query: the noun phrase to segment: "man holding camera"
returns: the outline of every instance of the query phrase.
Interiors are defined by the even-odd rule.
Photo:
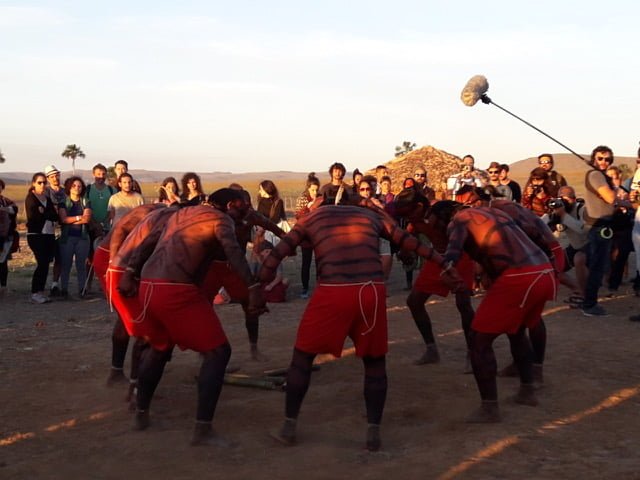
[[[569,243],[565,250],[566,258],[568,262],[568,268],[574,267],[576,276],[577,284],[580,294],[580,298],[571,297],[570,302],[576,307],[581,307],[584,299],[588,270],[587,266],[588,228],[585,224],[584,219],[585,212],[583,199],[576,199],[575,190],[569,186],[563,186],[558,191],[558,197],[549,202],[550,213],[543,216],[542,220],[548,224],[552,231],[564,232]]]
[[[456,192],[461,188],[466,185],[481,187],[486,183],[481,177],[479,173],[474,168],[475,159],[472,155],[466,154],[462,160],[461,173],[450,176],[447,180],[447,199],[456,200]]]

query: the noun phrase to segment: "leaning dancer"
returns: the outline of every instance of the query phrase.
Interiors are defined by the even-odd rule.
[[[414,361],[415,365],[438,363],[440,358],[434,335],[430,318],[425,307],[426,302],[433,294],[445,297],[449,295],[450,290],[441,277],[442,268],[433,262],[425,262],[406,300],[407,305],[426,346],[425,351],[421,357]],[[439,202],[435,203],[430,211],[429,200],[414,189],[405,189],[397,195],[394,204],[396,215],[408,221],[407,231],[417,236],[422,235],[429,239],[436,251],[443,253],[446,249],[448,241],[446,234],[446,225],[438,225],[439,219]],[[464,254],[456,267],[464,282],[464,287],[456,292],[456,306],[459,312],[466,343],[468,348],[468,335],[474,312],[471,302],[471,293],[473,289],[474,275],[474,264],[468,255]],[[469,364],[465,368],[465,373],[471,373],[471,368]],[[467,354],[467,364],[470,359]]]
[[[94,253],[93,265],[94,271],[101,285],[103,292],[109,301],[107,294],[106,275],[111,258],[117,253],[121,244],[134,227],[149,213],[159,208],[165,208],[165,204],[160,203],[139,206],[126,213],[108,234],[104,238]],[[112,335],[112,363],[110,372],[107,379],[107,386],[129,382],[123,371],[126,354],[129,342],[129,335],[123,324],[122,320],[119,315],[114,324]],[[132,356],[139,356],[143,344],[135,343],[133,349]]]
[[[157,243],[152,239],[143,241],[138,247],[143,260],[148,250],[153,250],[144,264],[128,265],[119,286],[124,295],[136,294],[136,277],[140,278],[138,298],[145,310],[145,333],[150,346],[143,354],[139,371],[135,428],[144,431],[150,424],[149,409],[155,390],[161,379],[169,352],[174,345],[202,353],[203,360],[198,377],[198,400],[195,426],[191,444],[196,445],[211,443],[224,444],[212,431],[212,420],[222,387],[225,370],[231,354],[231,347],[212,305],[211,298],[199,287],[214,258],[226,258],[249,287],[249,311],[258,313],[263,310],[264,304],[258,282],[254,284],[248,264],[236,239],[233,220],[230,216],[206,204],[180,209],[170,217]],[[232,198],[227,203],[218,198],[218,203],[226,203],[229,209],[234,208]]]
[[[379,430],[387,392],[385,357],[388,350],[387,337],[386,294],[383,271],[378,248],[380,236],[396,243],[400,248],[416,252],[423,257],[444,265],[442,257],[397,226],[391,218],[361,207],[333,205],[335,199],[327,198],[324,205],[301,218],[264,261],[258,277],[264,283],[273,279],[277,267],[285,256],[292,255],[298,245],[305,241],[312,246],[317,262],[318,284],[303,314],[298,330],[292,360],[288,370],[285,409],[285,420],[281,430],[271,436],[285,445],[295,444],[297,418],[308,387],[314,358],[318,353],[330,353],[337,357],[341,356],[344,340],[348,335],[354,343],[356,354],[364,363],[364,393],[368,424],[365,448],[371,451],[379,450],[381,444]],[[447,269],[445,275],[456,287],[459,282],[454,269]]]
[[[512,355],[520,373],[521,385],[515,399],[517,403],[534,406],[538,403],[534,393],[532,368],[533,354],[525,333],[525,328],[534,328],[538,323],[546,301],[555,298],[556,284],[554,270],[547,257],[514,222],[509,216],[500,211],[483,207],[462,209],[459,203],[447,201],[448,205],[441,216],[444,221],[451,220],[448,227],[449,243],[444,258],[453,264],[459,261],[464,252],[481,265],[492,283],[476,312],[471,327],[469,338],[472,367],[482,401],[481,406],[466,419],[470,422],[500,422],[497,393],[496,374],[496,360],[492,345],[495,338],[504,333],[508,335]]]

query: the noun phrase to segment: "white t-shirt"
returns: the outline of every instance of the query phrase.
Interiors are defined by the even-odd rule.
[[[135,192],[126,193],[121,191],[113,195],[109,198],[108,209],[109,211],[113,210],[115,212],[112,221],[112,227],[116,225],[121,218],[132,209],[144,204],[144,200],[142,196]]]

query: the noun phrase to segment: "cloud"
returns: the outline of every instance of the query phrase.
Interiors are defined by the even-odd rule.
[[[0,27],[4,30],[56,26],[63,25],[72,21],[72,18],[49,9],[36,7],[0,6]]]

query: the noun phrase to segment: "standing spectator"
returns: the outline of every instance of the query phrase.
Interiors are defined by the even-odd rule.
[[[363,177],[363,175],[360,170],[357,168],[353,171],[352,177],[352,181],[353,181],[351,189],[353,194],[353,195],[357,196],[358,194],[358,186]]]
[[[284,203],[280,196],[277,188],[273,181],[269,180],[263,180],[259,185],[257,211],[272,222],[282,228],[283,222],[287,221],[284,207]],[[279,242],[279,238],[270,231],[265,231],[265,239],[275,246]]]
[[[484,186],[483,180],[475,169],[474,167],[475,161],[472,155],[467,154],[462,158],[461,173],[450,176],[447,180],[447,198],[455,201],[457,191],[464,186],[468,185],[480,187]]]
[[[435,191],[428,186],[428,182],[427,171],[421,164],[415,168],[414,173],[414,178],[416,186],[421,193],[432,202],[435,200]]]
[[[315,176],[315,172],[308,174],[305,190],[298,198],[296,202],[295,218],[298,220],[311,212],[310,208],[317,197],[320,184],[319,179]],[[302,242],[301,247],[302,260],[301,271],[302,292],[299,297],[305,299],[309,298],[309,292],[310,272],[313,253],[313,247],[307,242]]]
[[[92,171],[95,183],[87,185],[85,195],[91,206],[92,213],[90,234],[92,243],[98,237],[102,236],[109,232],[110,227],[108,210],[109,198],[117,192],[116,188],[106,184],[107,174],[107,168],[103,165],[99,163],[94,166]]]
[[[538,156],[538,163],[539,167],[546,171],[548,174],[549,193],[552,198],[556,198],[558,194],[558,189],[563,186],[567,186],[567,182],[561,174],[553,169],[554,165],[554,156],[548,153],[544,153]]]
[[[632,235],[634,211],[633,209],[624,207],[617,207],[614,213],[612,223],[613,233],[611,255],[611,267],[609,275],[608,284],[609,296],[613,296],[617,291],[621,283],[630,253],[633,249]],[[623,187],[620,169],[616,166],[612,165],[606,170],[606,174],[610,179],[612,187],[616,194],[617,200],[629,200],[629,192]]]
[[[16,235],[18,235],[16,231],[16,220],[18,209],[17,205],[10,199],[2,195],[5,188],[5,182],[0,178],[0,297],[4,296],[7,287],[8,273],[8,262],[11,258],[12,248],[14,244]]]
[[[66,195],[63,187],[60,181],[60,171],[54,165],[50,165],[45,168],[44,172],[48,182],[46,190],[46,195],[50,198],[53,205],[57,212],[59,205],[64,202]],[[60,295],[59,281],[61,270],[61,259],[59,242],[60,232],[59,223],[54,224],[56,241],[54,254],[54,258],[52,282],[50,292],[51,297]]]
[[[186,172],[181,179],[182,190],[182,194],[180,195],[181,201],[188,206],[192,206],[206,203],[207,197],[203,190],[200,177],[195,172]]]
[[[131,210],[136,207],[144,204],[144,200],[141,194],[133,191],[133,177],[128,173],[123,173],[118,180],[118,184],[120,191],[112,196],[109,200],[108,206],[109,212],[109,218],[111,225],[112,229],[122,217]]]
[[[83,298],[85,294],[85,283],[87,278],[86,263],[89,254],[90,242],[88,227],[91,221],[92,213],[90,202],[85,196],[86,187],[84,182],[79,176],[73,176],[65,181],[65,191],[67,195],[65,201],[59,205],[59,214],[62,231],[60,239],[60,245],[62,262],[61,283],[61,297],[68,298],[68,286],[71,267],[75,257],[75,262],[78,285],[78,297]]]
[[[379,251],[383,274],[385,282],[388,280],[392,266],[391,245],[390,241],[381,237],[379,239]],[[375,177],[371,176],[365,176],[359,185],[359,196],[366,199],[370,199],[375,206],[384,210],[384,204],[374,196],[375,188]]]
[[[38,304],[48,303],[50,299],[44,295],[44,291],[49,269],[49,265],[53,258],[55,251],[55,224],[58,220],[58,215],[51,199],[45,191],[47,180],[44,173],[38,172],[32,176],[32,184],[25,199],[25,207],[27,219],[27,242],[35,257],[37,265],[32,278],[31,301]]]
[[[513,200],[513,194],[510,188],[506,185],[502,184],[500,177],[501,167],[498,162],[491,162],[487,170],[489,177],[489,185],[493,186],[498,196],[502,199],[509,200]]]
[[[116,183],[114,186],[120,191],[119,180],[120,176],[125,173],[129,173],[128,166],[128,162],[122,159],[116,161],[114,165],[115,179]],[[132,176],[132,191],[138,193],[142,196],[142,191],[140,185]]]
[[[585,223],[591,227],[588,236],[589,241],[587,257],[588,261],[587,267],[589,271],[586,285],[583,312],[585,316],[606,316],[607,312],[598,302],[598,292],[605,272],[609,265],[613,233],[612,226],[613,216],[617,206],[630,206],[630,204],[624,205],[624,201],[618,199],[609,179],[605,173],[614,160],[613,152],[609,147],[601,145],[595,148],[591,154],[590,164],[592,168],[586,173],[585,180],[586,195],[585,193],[586,207]]]
[[[637,160],[636,158],[637,168],[630,186],[630,200],[636,203],[636,211],[634,219],[634,224],[632,232],[632,239],[635,251],[636,265],[636,274],[633,286],[636,296],[640,296],[640,204],[640,147],[637,153]],[[635,316],[629,319],[636,321],[640,321],[640,315]]]
[[[263,294],[264,298],[267,303],[281,303],[286,302],[286,295],[289,284],[289,280],[283,277],[283,266],[281,263],[276,270],[275,276],[271,281],[263,285],[262,286]],[[260,264],[270,255],[274,247],[269,241],[263,241],[257,245],[257,252]]]
[[[414,270],[421,270],[422,264],[420,257],[412,252],[400,252],[396,254],[402,263],[403,270],[405,271],[405,275],[406,285],[404,289],[406,291],[411,291],[413,284],[413,274]],[[420,193],[421,192],[416,186],[415,178],[407,177],[403,180],[402,189],[412,189]],[[406,229],[408,223],[403,217],[398,219],[401,228]]]
[[[381,193],[381,181],[383,177],[388,176],[389,176],[389,172],[388,168],[384,165],[378,165],[375,170],[376,183],[377,187],[375,194],[378,197]]]
[[[550,193],[550,188],[548,182],[548,173],[543,169],[539,167],[532,170],[526,185],[522,201],[522,205],[526,208],[531,210],[537,215],[541,217],[548,211],[547,204],[553,198]]]
[[[319,194],[325,199],[329,198],[334,199],[335,205],[345,202],[349,199],[348,187],[344,182],[344,177],[346,173],[346,168],[342,163],[336,162],[329,167],[330,182],[322,186],[319,191]],[[355,180],[355,174],[354,176],[354,182]]]
[[[168,177],[163,180],[161,185],[159,189],[158,203],[165,203],[166,205],[170,205],[176,202],[180,202],[180,190],[177,181],[174,177]]]
[[[517,182],[509,178],[509,165],[505,164],[499,165],[500,171],[499,177],[501,185],[505,185],[511,190],[512,194],[512,200],[517,203],[521,203],[522,198],[522,194],[520,186]]]
[[[380,190],[379,199],[385,207],[385,209],[389,212],[393,205],[393,201],[395,197],[391,190],[392,186],[391,176],[386,175],[381,178],[379,182]]]

